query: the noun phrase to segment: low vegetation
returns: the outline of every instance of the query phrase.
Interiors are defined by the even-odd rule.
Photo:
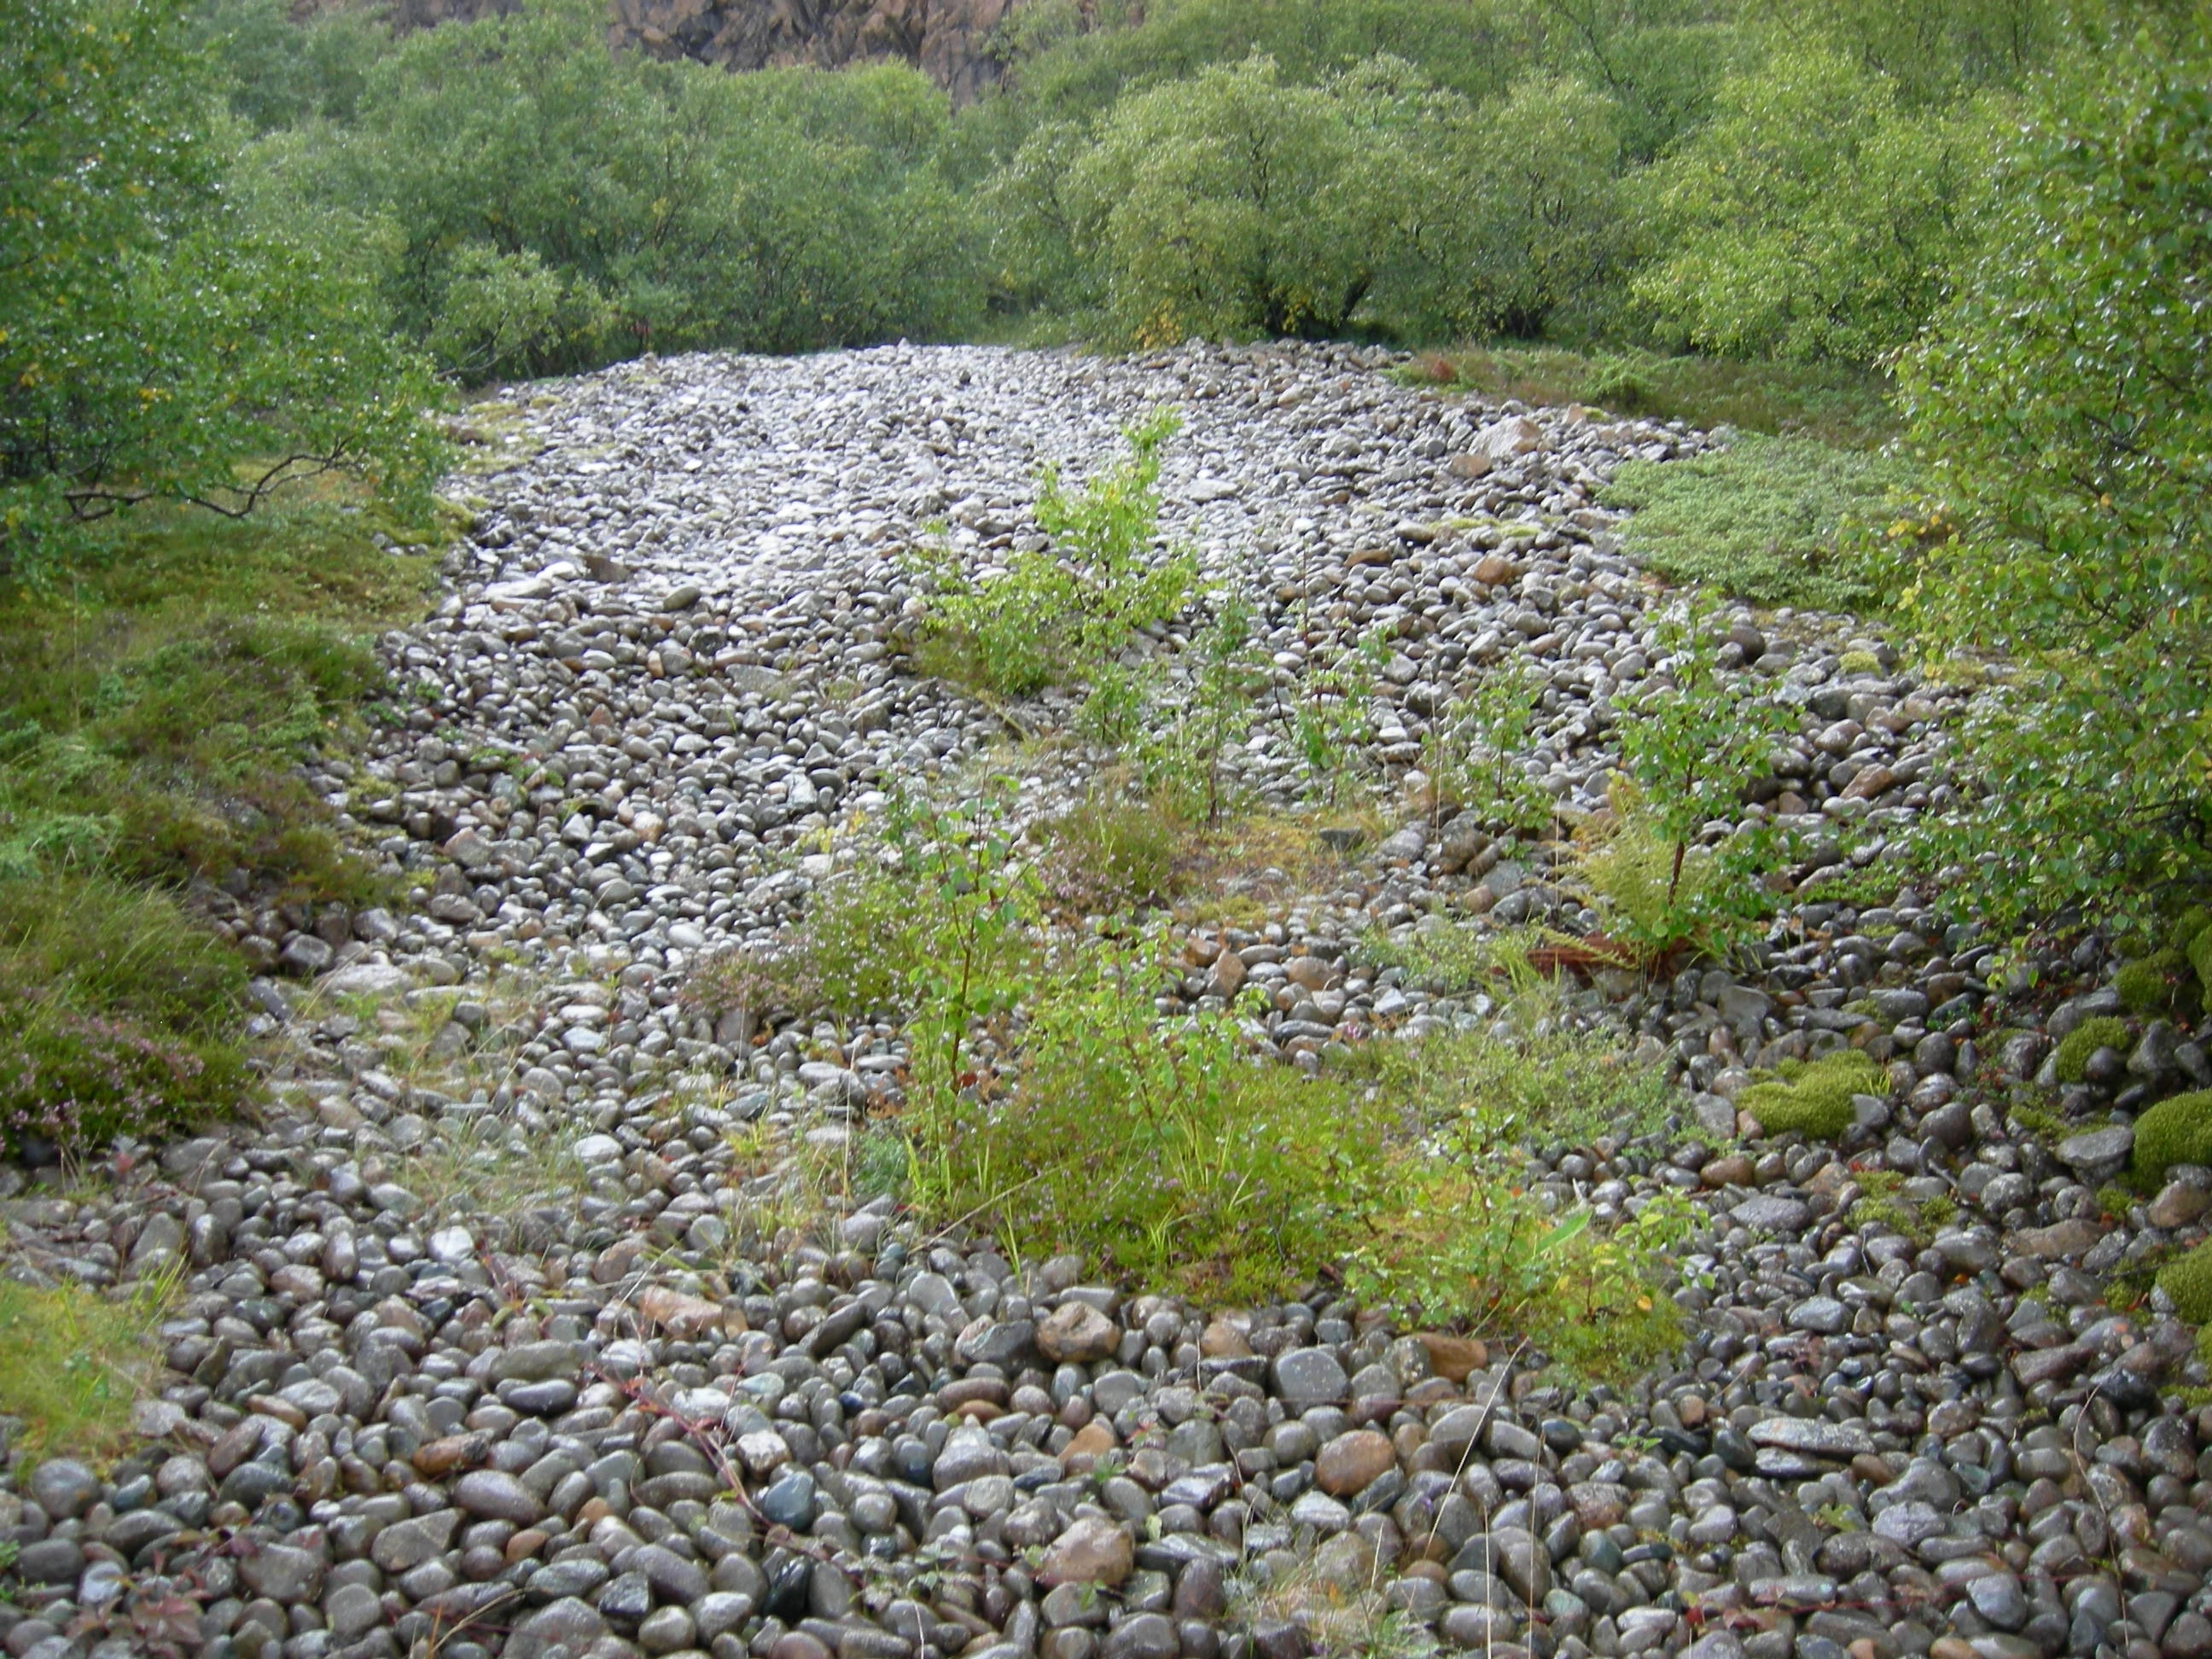
[[[1719,453],[1665,464],[1631,461],[1621,467],[1601,497],[1607,505],[1634,512],[1624,526],[1624,546],[1639,562],[1673,581],[1694,584],[1760,605],[1864,611],[1887,606],[1880,566],[1853,538],[1890,520],[1885,511],[1913,479],[1910,468],[1877,456],[1811,440],[1746,434]]]
[[[1041,869],[994,806],[954,816],[912,809],[896,822],[882,854],[830,884],[804,931],[777,947],[710,961],[691,980],[690,1005],[708,1013],[803,1018],[823,1006],[856,1016],[881,1005],[902,1010],[912,1055],[895,1127],[904,1147],[902,1192],[928,1217],[983,1224],[1021,1257],[1079,1252],[1134,1280],[1228,1301],[1282,1295],[1325,1273],[1354,1273],[1365,1296],[1425,1318],[1521,1330],[1573,1362],[1601,1370],[1672,1340],[1674,1307],[1658,1290],[1660,1218],[1609,1234],[1539,1203],[1518,1181],[1519,1146],[1649,1130],[1668,1097],[1658,1074],[1626,1061],[1607,1034],[1574,1030],[1525,961],[1496,969],[1498,991],[1513,1005],[1492,1026],[1362,1050],[1352,1066],[1314,1078],[1254,1055],[1234,1002],[1224,1012],[1161,1017],[1155,999],[1174,974],[1158,930],[1056,928]],[[1572,1328],[1593,1312],[1618,1316],[1601,1350]]]
[[[1771,1080],[1757,1081],[1740,1092],[1735,1102],[1739,1110],[1753,1117],[1769,1134],[1797,1133],[1811,1139],[1835,1139],[1850,1128],[1855,1120],[1854,1095],[1887,1096],[1890,1084],[1884,1071],[1861,1051],[1840,1050],[1814,1061],[1784,1060]]]
[[[298,774],[301,759],[344,745],[385,680],[356,630],[410,615],[422,603],[431,562],[392,539],[431,532],[391,519],[356,489],[327,485],[239,521],[185,508],[148,507],[87,531],[66,583],[0,583],[0,1138],[96,1146],[118,1133],[143,1135],[237,1105],[249,1083],[236,1042],[246,969],[236,952],[197,912],[195,890],[303,904],[372,900],[380,884],[328,827],[329,811]]]
[[[35,1460],[65,1452],[101,1460],[125,1449],[132,1407],[149,1392],[161,1362],[157,1328],[167,1315],[173,1283],[157,1280],[107,1297],[72,1283],[49,1290],[0,1278],[0,1413],[21,1423],[9,1444]]]

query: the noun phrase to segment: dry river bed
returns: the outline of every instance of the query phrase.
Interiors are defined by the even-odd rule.
[[[1384,379],[1382,355],[1333,348],[1185,350],[1137,360],[906,346],[802,359],[651,359],[472,411],[474,523],[435,615],[383,642],[403,696],[366,753],[313,772],[341,817],[415,884],[410,905],[313,914],[210,899],[250,957],[277,1107],[64,1188],[52,1169],[0,1168],[7,1272],[102,1286],[183,1275],[132,1450],[110,1469],[15,1457],[0,1486],[0,1642],[17,1659],[177,1651],[268,1659],[713,1655],[718,1659],[1298,1659],[1322,1650],[1468,1648],[1501,1659],[1696,1652],[1699,1659],[2212,1659],[2212,1424],[2177,1392],[2204,1381],[2186,1328],[2116,1293],[2142,1262],[2202,1237],[2212,1176],[2190,1169],[2119,1216],[2099,1205],[2144,1104],[2212,1079],[2197,1034],[2140,1021],[2068,1091],[2047,1084],[2051,1042],[2118,1003],[2096,945],[1999,984],[1976,926],[1906,890],[1863,908],[1822,892],[1948,793],[1942,733],[1961,695],[1917,682],[1846,618],[1737,616],[1728,652],[1802,714],[1759,811],[1808,830],[1814,852],[1757,973],[1601,982],[1583,1000],[1680,1077],[1680,1109],[1665,1135],[1565,1150],[1533,1171],[1541,1188],[1614,1219],[1668,1188],[1708,1218],[1684,1260],[1685,1352],[1632,1389],[1585,1389],[1523,1350],[1400,1333],[1334,1299],[1220,1310],[1128,1291],[1075,1259],[1012,1267],[982,1239],[927,1233],[879,1200],[768,1248],[790,1176],[748,1157],[777,1132],[821,1167],[903,1064],[896,1028],[718,1030],[677,1000],[702,955],[787,927],[894,788],[955,787],[1008,738],[1005,720],[903,665],[896,634],[917,600],[898,556],[933,520],[975,562],[1030,544],[1037,466],[1092,467],[1154,406],[1182,413],[1164,477],[1167,525],[1256,603],[1283,696],[1376,626],[1391,635],[1371,764],[1394,799],[1438,707],[1477,670],[1518,657],[1548,681],[1528,763],[1568,811],[1600,805],[1613,761],[1611,698],[1648,672],[1662,597],[1623,555],[1596,490],[1622,459],[1692,454],[1711,441],[1686,428],[1436,397]],[[1465,826],[1410,821],[1348,854],[1316,892],[1273,892],[1265,927],[1191,932],[1184,1003],[1262,988],[1254,1042],[1310,1067],[1331,1044],[1417,1037],[1470,1011],[1362,963],[1357,940],[1431,915],[1589,928],[1576,898]],[[1733,1099],[1753,1068],[1850,1044],[1889,1068],[1841,1145],[1739,1137]],[[1235,763],[1244,790],[1288,806],[1309,783],[1284,730],[1263,721]],[[2008,1115],[2027,1098],[2106,1127],[2053,1139]],[[1049,811],[1073,781],[1040,768],[1023,810]],[[1067,718],[1050,698],[1018,712],[1030,731]],[[1890,1206],[1858,1203],[1872,1171],[1893,1176]],[[1897,1205],[1948,1218],[1908,1238]]]

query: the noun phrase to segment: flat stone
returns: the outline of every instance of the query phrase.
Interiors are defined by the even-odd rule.
[[[1860,1455],[1873,1455],[1877,1449],[1870,1432],[1859,1423],[1835,1423],[1826,1419],[1776,1417],[1760,1420],[1749,1427],[1747,1437],[1755,1444],[1844,1461]]]
[[[1802,1232],[1811,1222],[1811,1210],[1802,1200],[1762,1194],[1751,1195],[1737,1204],[1732,1212],[1732,1218],[1745,1226],[1769,1232],[1792,1234]]]
[[[2058,1160],[2074,1170],[2101,1178],[2118,1172],[2131,1157],[2135,1135],[2132,1126],[2119,1125],[2075,1135],[2062,1140],[2055,1150]]]
[[[388,1526],[379,1532],[370,1545],[370,1559],[386,1574],[397,1577],[443,1553],[448,1546],[460,1516],[458,1510],[446,1508]]]
[[[528,1526],[544,1517],[544,1505],[514,1476],[494,1468],[474,1469],[462,1475],[453,1488],[453,1501],[462,1510],[477,1518],[506,1521],[519,1526]]]

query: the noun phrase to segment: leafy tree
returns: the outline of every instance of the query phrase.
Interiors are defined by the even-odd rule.
[[[1922,115],[1902,109],[1894,81],[1863,68],[1834,46],[1785,46],[1722,83],[1717,116],[1649,172],[1644,181],[1657,256],[1634,280],[1636,297],[1698,346],[1725,354],[1871,362],[1909,340],[1941,301],[1951,275],[1968,256],[1989,197],[1988,166],[2000,129],[2003,106],[1988,98]]]
[[[1116,331],[1141,343],[1161,343],[1193,333],[1332,334],[1345,326],[1373,284],[1378,190],[1358,161],[1360,145],[1336,100],[1322,89],[1285,83],[1271,60],[1257,56],[1132,96],[1114,109],[1091,151],[1079,162],[1073,184],[1084,205],[1079,221],[1106,262],[1108,303]]]
[[[27,0],[0,34],[0,124],[10,138],[0,158],[0,567],[21,569],[52,553],[59,524],[159,497],[239,514],[301,474],[341,467],[374,475],[402,494],[426,488],[437,453],[420,414],[431,390],[411,356],[386,338],[373,291],[329,246],[253,222],[227,191],[214,76],[183,35],[183,0]]]
[[[1590,316],[1616,295],[1614,283],[1625,252],[1617,170],[1621,149],[1617,105],[1578,81],[1539,74],[1524,78],[1481,114],[1478,129],[1500,136],[1485,141],[1480,161],[1466,167],[1472,220],[1472,266],[1484,325],[1520,337],[1538,336],[1564,307]]]
[[[713,66],[608,52],[599,10],[587,0],[534,0],[520,11],[417,33],[373,66],[354,122],[328,143],[264,150],[302,198],[390,233],[380,277],[404,331],[434,345],[442,367],[459,374],[529,374],[586,368],[634,349],[726,346],[775,351],[962,332],[975,315],[981,285],[966,210],[936,165],[951,122],[945,97],[915,71],[885,64],[837,74],[793,70],[735,76]]]
[[[2212,875],[2212,787],[2207,775],[2212,671],[2212,67],[2203,38],[2179,52],[2145,36],[2074,64],[2039,91],[2031,123],[2005,149],[1990,243],[1924,343],[1905,356],[1900,373],[1913,440],[1932,462],[1959,532],[1930,552],[1910,599],[1935,645],[2006,653],[2018,672],[1970,726],[1966,750],[1980,781],[1973,812],[1937,838],[1942,849],[1966,861],[1979,905],[2000,922],[2049,915],[2068,905],[2111,915],[2163,899],[2165,885]]]

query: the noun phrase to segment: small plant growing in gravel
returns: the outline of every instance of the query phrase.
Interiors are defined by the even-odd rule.
[[[1035,515],[1053,544],[1047,550],[1014,554],[1002,574],[982,580],[969,576],[949,547],[922,556],[920,562],[937,588],[924,628],[921,660],[928,672],[1003,696],[1028,696],[1053,684],[1082,680],[1111,660],[1135,631],[1173,617],[1188,603],[1196,575],[1196,560],[1187,548],[1152,557],[1159,506],[1157,487],[1162,451],[1180,424],[1164,410],[1126,434],[1132,453],[1079,490],[1069,491],[1054,467],[1042,473]]]
[[[2129,1030],[2124,1021],[2115,1017],[2103,1016],[2085,1019],[2059,1042],[2054,1060],[2054,1075],[2062,1085],[2081,1082],[2091,1057],[2103,1048],[2123,1048],[2129,1042]]]
[[[1296,750],[1325,800],[1333,805],[1348,772],[1358,763],[1361,749],[1372,738],[1374,725],[1370,707],[1382,668],[1389,662],[1389,644],[1381,632],[1371,630],[1354,645],[1339,649],[1324,665],[1317,660],[1309,665],[1304,693],[1286,715]]]
[[[1543,690],[1537,673],[1526,666],[1502,666],[1485,675],[1468,695],[1453,700],[1436,714],[1425,741],[1423,764],[1431,779],[1432,816],[1439,821],[1448,806],[1471,810],[1491,828],[1528,834],[1540,830],[1550,818],[1553,803],[1521,763]]]
[[[1662,951],[1688,940],[1711,941],[1761,914],[1767,900],[1759,877],[1776,858],[1773,837],[1763,826],[1738,826],[1710,846],[1711,826],[1726,825],[1738,815],[1745,786],[1765,774],[1774,739],[1794,726],[1794,715],[1757,691],[1744,677],[1723,674],[1706,640],[1713,614],[1710,607],[1693,606],[1658,629],[1657,644],[1668,658],[1664,675],[1620,702],[1619,724],[1624,773],[1635,789],[1616,802],[1615,868],[1639,836],[1663,848],[1666,868],[1659,882],[1644,881],[1638,903],[1621,907],[1620,920],[1632,941]]]
[[[1165,897],[1174,885],[1177,830],[1168,817],[1151,805],[1120,798],[1096,788],[1078,805],[1048,826],[1039,869],[1046,894],[1058,907],[1081,915],[1111,915],[1146,902]]]
[[[1243,596],[1231,593],[1219,599],[1211,622],[1191,641],[1189,678],[1172,682],[1154,665],[1107,664],[1095,677],[1077,724],[1085,736],[1127,757],[1143,786],[1164,811],[1214,829],[1231,805],[1222,763],[1224,751],[1249,734],[1255,715],[1254,698],[1267,681],[1267,662],[1255,643],[1253,611]]]
[[[1757,1120],[1770,1135],[1794,1133],[1814,1139],[1833,1139],[1848,1130],[1854,1121],[1853,1096],[1888,1094],[1889,1078],[1872,1060],[1858,1050],[1842,1050],[1814,1062],[1784,1060],[1774,1080],[1753,1084],[1736,1097],[1735,1105]]]

